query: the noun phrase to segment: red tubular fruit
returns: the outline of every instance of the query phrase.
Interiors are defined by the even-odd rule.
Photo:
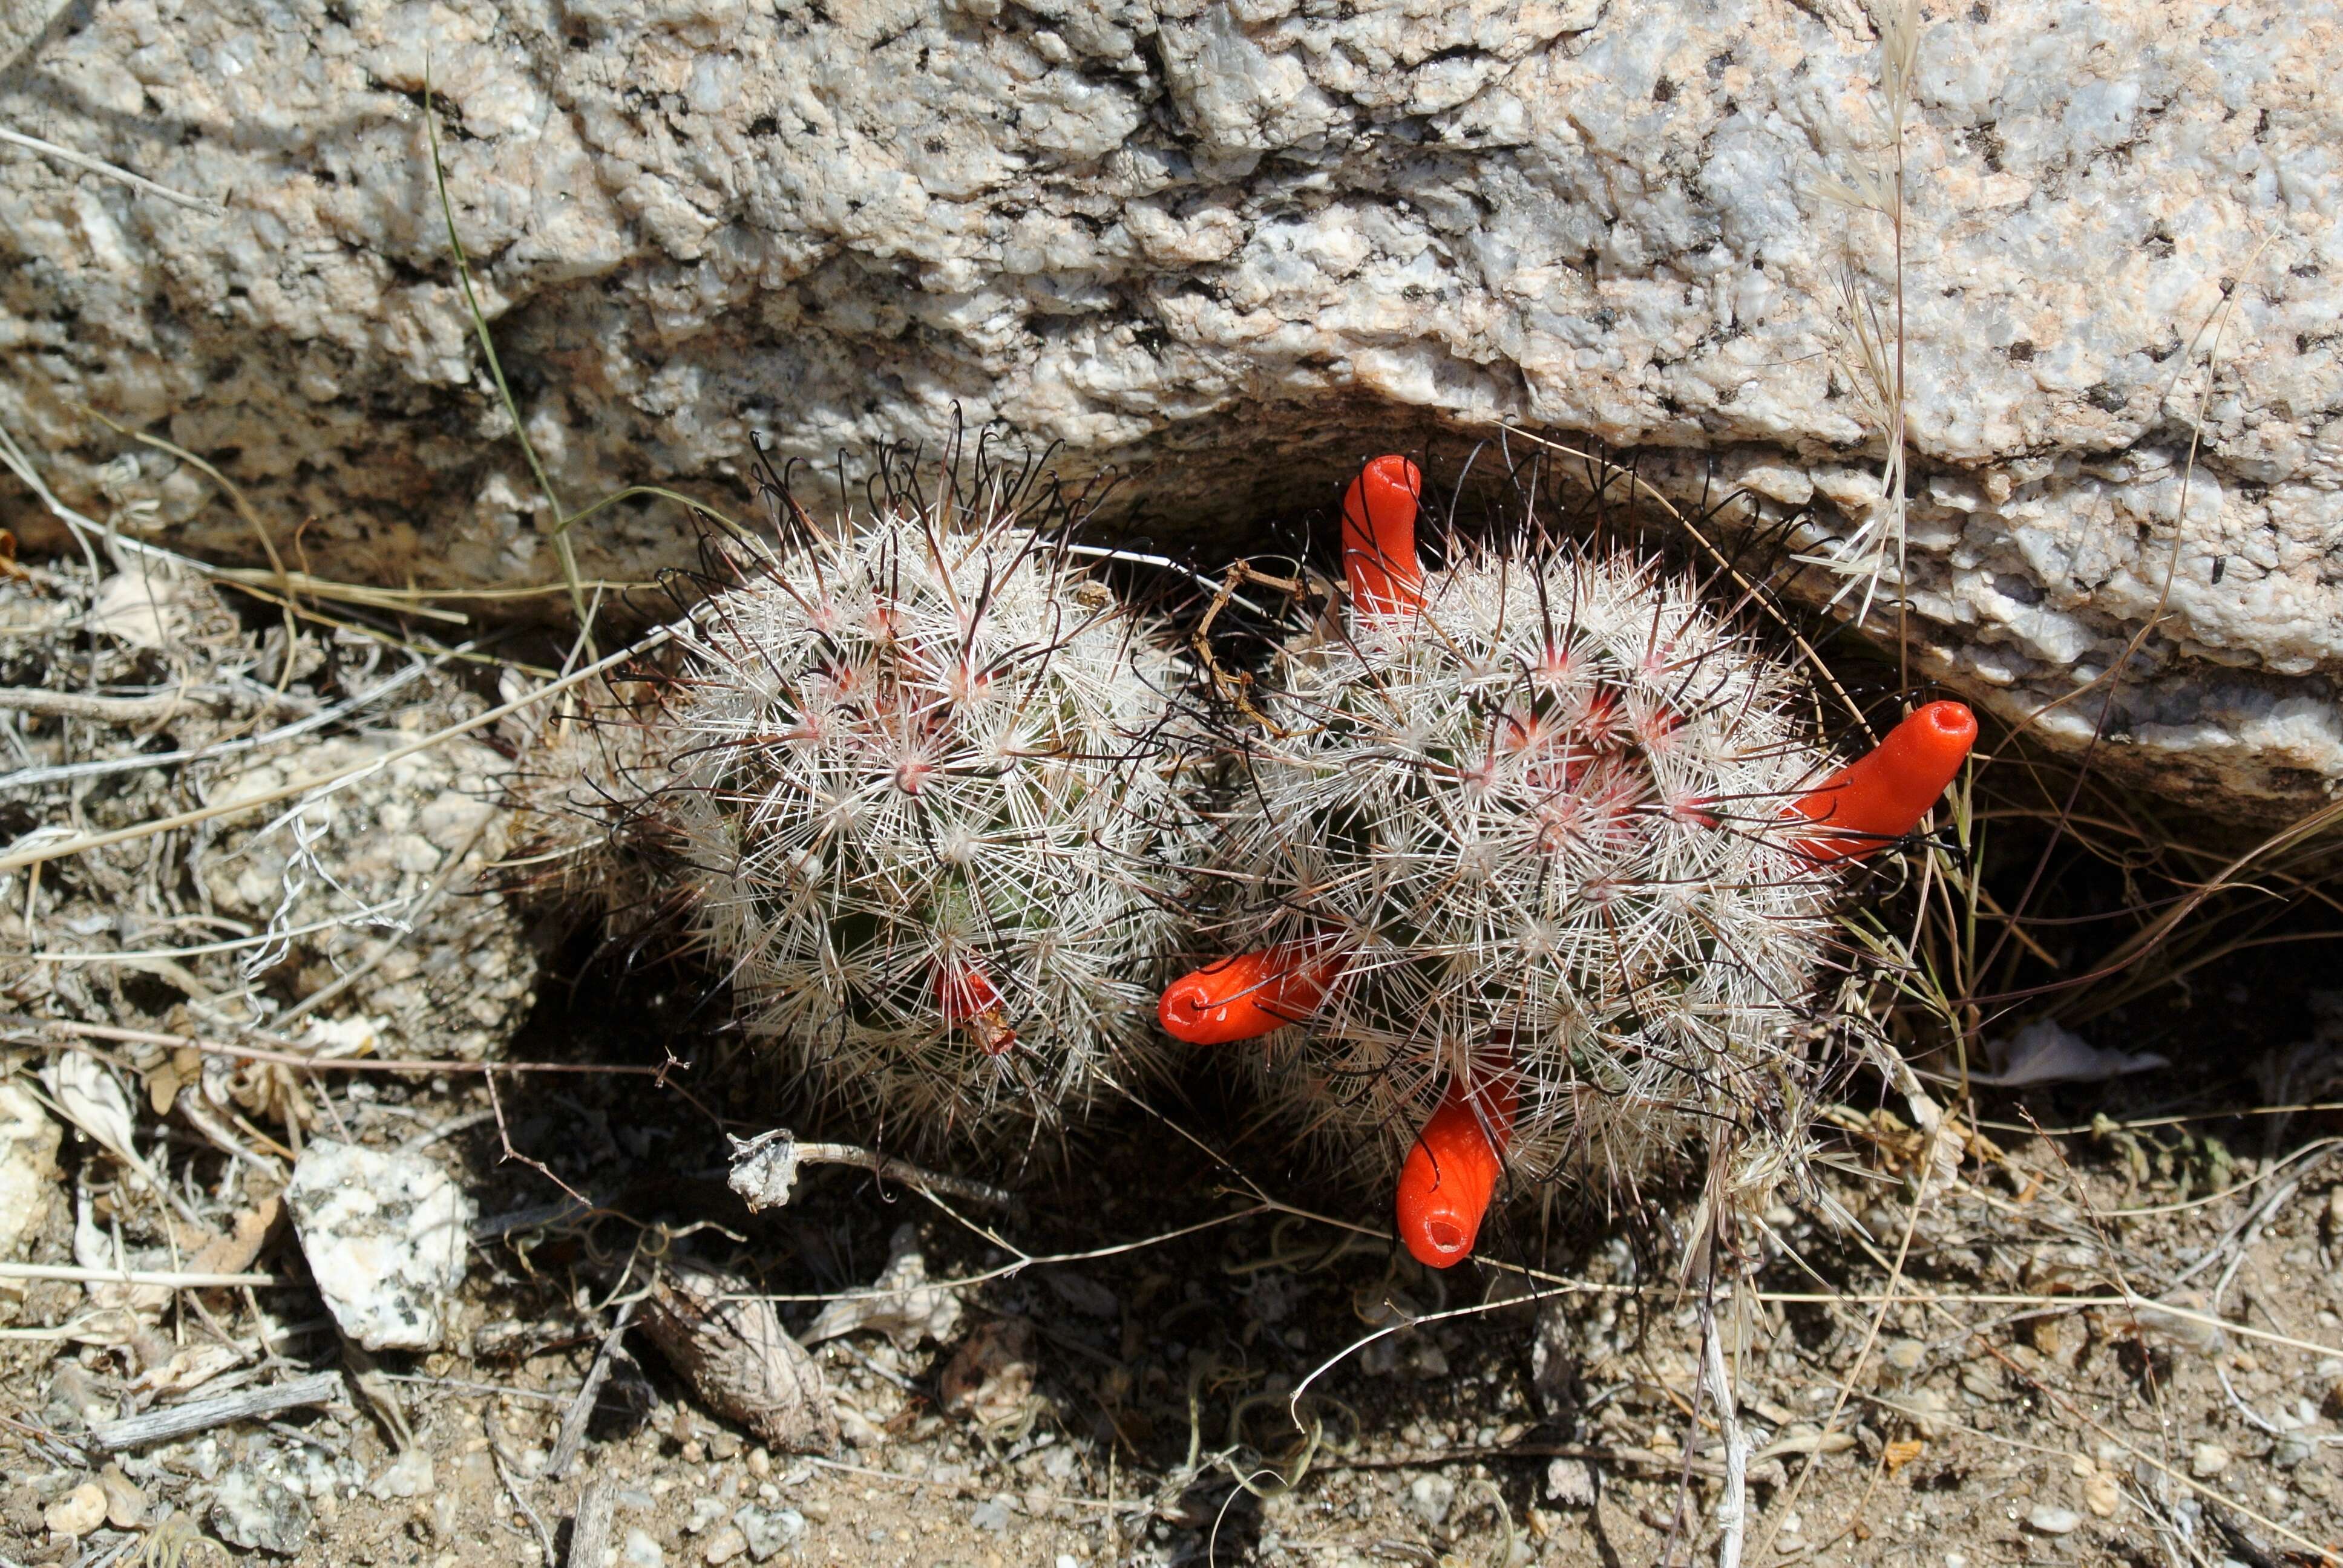
[[[971,960],[960,957],[936,968],[935,985],[939,1002],[947,1022],[974,1029],[988,1054],[999,1055],[1014,1045],[1017,1036],[1006,1021],[1000,995],[981,969]]]
[[[1415,550],[1415,529],[1423,477],[1417,466],[1404,456],[1388,455],[1373,459],[1346,490],[1343,504],[1342,561],[1355,614],[1390,617],[1412,613],[1423,607],[1422,572]]]
[[[1406,1157],[1396,1188],[1395,1206],[1398,1234],[1413,1257],[1429,1268],[1446,1269],[1469,1258],[1502,1171],[1516,1104],[1509,1079],[1483,1081],[1469,1093],[1453,1081],[1441,1106],[1427,1121]]]
[[[1925,706],[1903,719],[1875,749],[1835,773],[1792,807],[1796,813],[1826,827],[1826,833],[1800,840],[1800,849],[1814,859],[1828,861],[1865,858],[1912,831],[1944,792],[1968,755],[1976,735],[1976,722],[1968,707],[1955,701],[1937,701]]]
[[[1159,1021],[1167,1033],[1188,1043],[1207,1045],[1229,1043],[1256,1038],[1304,1018],[1316,1008],[1339,970],[1340,959],[1312,959],[1322,942],[1292,942],[1236,955],[1181,977],[1163,990],[1159,1005]]]

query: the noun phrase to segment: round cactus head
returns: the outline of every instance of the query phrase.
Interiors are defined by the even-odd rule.
[[[1061,537],[1069,508],[1044,482],[977,463],[927,496],[897,467],[870,487],[869,504],[820,527],[772,479],[781,546],[730,551],[713,589],[671,631],[659,706],[638,729],[639,819],[658,825],[701,946],[729,980],[746,1030],[863,1135],[910,1150],[1038,1141],[1151,1063],[1155,968],[1175,930],[1170,859],[1193,824],[1181,799],[1182,752],[1168,737],[1185,668],[1159,624],[1077,567]]]
[[[1449,546],[1447,570],[1425,573],[1413,554],[1418,473],[1403,457],[1372,462],[1344,498],[1345,617],[1282,653],[1238,805],[1215,825],[1215,872],[1246,892],[1212,936],[1225,958],[1172,982],[1158,1007],[1166,1031],[1196,1044],[1277,1036],[1253,1053],[1266,1089],[1338,1154],[1397,1177],[1397,1220],[1409,1250],[1435,1267],[1463,1260],[1505,1173],[1535,1179],[1571,1171],[1630,1181],[1674,1151],[1796,1139],[1803,1034],[1845,865],[1911,830],[1958,766],[1975,726],[1956,703],[1924,709],[1873,758],[1836,772],[1807,724],[1796,672],[1707,604],[1694,584],[1633,554]]]

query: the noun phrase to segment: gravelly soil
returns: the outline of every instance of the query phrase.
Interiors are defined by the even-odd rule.
[[[75,1448],[88,1422],[136,1403],[131,1379],[219,1332],[264,1383],[274,1379],[250,1305],[223,1291],[138,1344],[5,1343],[0,1436],[15,1482],[0,1516],[0,1552],[21,1563],[165,1562],[189,1524],[219,1533],[224,1497],[260,1497],[297,1563],[533,1563],[564,1553],[581,1487],[612,1489],[616,1563],[1652,1563],[1718,1560],[1721,1444],[1696,1382],[1701,1310],[1676,1284],[1682,1202],[1601,1223],[1568,1207],[1510,1216],[1486,1251],[1541,1272],[1476,1266],[1433,1277],[1369,1233],[1376,1206],[1277,1169],[1263,1137],[1237,1144],[1222,1166],[1161,1122],[1132,1116],[1099,1135],[1017,1215],[956,1217],[854,1171],[815,1172],[788,1210],[751,1218],[723,1186],[719,1141],[690,1106],[624,1080],[588,1079],[507,1096],[511,1141],[606,1207],[590,1219],[541,1217],[556,1191],[479,1121],[436,1144],[491,1216],[538,1216],[477,1249],[448,1351],[378,1359],[399,1415],[364,1397],[119,1455],[110,1477]],[[1866,1236],[1786,1206],[1765,1217],[1753,1287],[1722,1309],[1752,1462],[1745,1562],[1896,1564],[2309,1563],[2343,1537],[2337,1471],[2343,1462],[2343,1174],[2333,1112],[2248,1116],[2250,1081],[2207,1064],[2193,1076],[1988,1101],[1951,1184],[1912,1203],[1924,1141],[1892,1113],[1846,1108],[1823,1194],[1862,1221]],[[992,1277],[956,1292],[943,1343],[863,1330],[816,1347],[848,1439],[837,1457],[771,1453],[699,1405],[638,1332],[627,1336],[575,1470],[554,1480],[547,1458],[618,1297],[673,1248],[741,1270],[783,1298],[820,1298],[870,1284],[891,1247],[916,1246],[931,1278]],[[446,1082],[340,1089],[337,1106],[363,1141],[397,1141],[488,1103]],[[335,1364],[337,1346],[314,1295],[302,1286],[260,1292],[270,1352],[299,1368]],[[50,1513],[86,1483],[136,1501],[76,1541],[48,1527]],[[35,1285],[16,1331],[70,1312],[80,1286]],[[2175,1096],[2228,1114],[2127,1127]],[[279,1242],[261,1265],[297,1274],[297,1251]],[[796,1299],[780,1311],[802,1332],[820,1302]],[[2081,1106],[2083,1131],[2036,1135]],[[2134,1311],[2126,1292],[2179,1309]],[[1181,1125],[1229,1125],[1204,1108]]]

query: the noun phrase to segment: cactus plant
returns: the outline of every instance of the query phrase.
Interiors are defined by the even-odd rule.
[[[1451,541],[1447,570],[1424,573],[1413,544],[1421,476],[1404,457],[1371,463],[1344,498],[1345,618],[1282,651],[1237,804],[1217,826],[1213,875],[1245,890],[1211,934],[1222,959],[1173,982],[1158,1003],[1164,1029],[1197,1044],[1273,1036],[1255,1053],[1264,1090],[1342,1156],[1397,1175],[1401,1236],[1419,1260],[1443,1267],[1467,1256],[1502,1169],[1540,1179],[1568,1169],[1631,1181],[1663,1154],[1700,1142],[1780,1147],[1796,1137],[1802,1027],[1832,943],[1829,917],[1848,865],[1912,828],[1960,765],[1975,724],[1957,704],[1935,704],[1882,755],[1836,774],[1807,723],[1796,673],[1706,603],[1695,585],[1632,554],[1475,548]]]
[[[1189,826],[1172,721],[1187,671],[1159,627],[1074,563],[1061,539],[1068,507],[1049,483],[980,460],[928,498],[900,466],[888,467],[860,514],[821,528],[779,487],[770,491],[788,544],[733,556],[716,590],[674,626],[659,702],[623,743],[568,739],[538,762],[550,779],[565,759],[628,757],[629,779],[540,783],[537,794],[585,804],[588,838],[598,815],[660,843],[702,946],[729,980],[748,1034],[775,1045],[787,1067],[870,1137],[911,1150],[1039,1138],[1078,1113],[1107,1088],[1143,1075],[1157,1047],[1147,1023],[1158,960],[1174,931],[1167,854]]]

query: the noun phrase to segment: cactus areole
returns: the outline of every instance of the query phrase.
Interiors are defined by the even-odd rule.
[[[1535,1180],[1564,1171],[1627,1182],[1668,1155],[1704,1143],[1753,1162],[1801,1148],[1805,1032],[1845,866],[1912,831],[1966,757],[1975,720],[1955,702],[1924,707],[1863,760],[1835,769],[1808,727],[1799,675],[1655,563],[1621,553],[1450,544],[1448,569],[1426,574],[1414,555],[1422,475],[1403,457],[1371,461],[1343,497],[1346,623],[1282,651],[1245,754],[1247,787],[1212,835],[1214,878],[1243,891],[1211,932],[1227,958],[1183,976],[1161,995],[1158,1020],[1174,1038],[1205,1045],[1277,1036],[1247,1054],[1262,1087],[1341,1158],[1395,1180],[1398,1232],[1413,1256],[1435,1268],[1464,1260],[1507,1171]]]

